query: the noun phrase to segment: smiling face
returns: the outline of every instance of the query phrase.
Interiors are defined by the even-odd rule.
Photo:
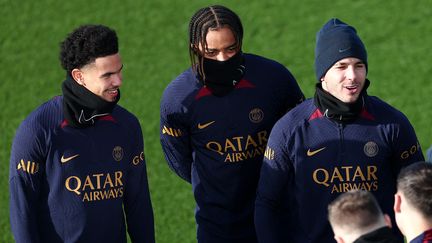
[[[94,62],[90,63],[79,69],[72,69],[72,76],[79,84],[83,86],[96,95],[97,95],[106,101],[111,102],[116,101],[119,92],[118,91],[122,83],[122,74],[121,72],[123,67],[120,56],[117,52],[117,54],[96,58]]]
[[[347,103],[351,103],[355,102],[358,98],[364,86],[366,77],[366,65],[359,59],[350,57],[342,59],[337,62],[329,69],[325,75],[321,80],[322,86],[323,89],[335,97],[343,102]]]

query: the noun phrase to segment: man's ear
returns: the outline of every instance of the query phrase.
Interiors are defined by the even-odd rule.
[[[79,84],[85,86],[83,74],[81,70],[76,68],[72,70],[71,73],[72,78]]]
[[[394,196],[394,208],[393,208],[395,213],[400,213],[401,211],[401,195],[398,193],[397,192]]]

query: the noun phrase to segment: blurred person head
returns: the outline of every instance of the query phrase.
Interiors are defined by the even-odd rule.
[[[363,235],[384,227],[390,227],[391,225],[389,216],[383,214],[373,194],[367,191],[354,190],[356,191],[350,191],[342,194],[331,203],[328,205],[328,218],[334,233],[335,240],[339,243],[349,243],[353,242]]]
[[[427,230],[432,229],[432,164],[421,161],[410,165],[402,169],[397,179],[397,192],[395,195],[395,199],[394,208],[397,226],[406,237],[408,241],[410,241]]]

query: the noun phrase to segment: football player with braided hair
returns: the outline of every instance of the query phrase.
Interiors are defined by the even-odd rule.
[[[274,124],[282,115],[302,101],[304,96],[292,74],[280,63],[260,56],[244,53],[242,49],[243,35],[243,27],[238,15],[227,7],[217,5],[201,8],[192,16],[189,26],[189,48],[192,66],[174,79],[165,89],[161,102],[160,138],[165,157],[171,169],[180,177],[191,184],[196,203],[197,242],[256,242],[253,216],[256,188],[267,139]]]

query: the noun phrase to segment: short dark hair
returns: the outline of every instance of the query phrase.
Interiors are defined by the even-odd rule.
[[[97,58],[115,54],[118,52],[118,39],[115,31],[106,26],[100,25],[82,25],[69,34],[65,40],[60,44],[60,59],[62,67],[69,73],[75,68],[80,68],[92,62]]]
[[[201,76],[205,76],[202,64],[204,55],[198,50],[200,45],[204,51],[207,47],[206,38],[208,31],[225,27],[228,27],[233,33],[236,43],[237,49],[241,51],[243,35],[243,27],[240,19],[236,13],[226,7],[219,5],[214,5],[199,9],[192,17],[189,24],[189,42],[190,40],[189,50],[192,66],[194,71],[198,72]]]
[[[339,227],[346,226],[353,229],[357,229],[361,230],[369,227],[379,222],[383,215],[379,205],[372,193],[368,191],[358,190],[354,190],[342,194],[332,202],[328,206],[328,217],[331,225]]]
[[[402,193],[405,197],[409,204],[421,212],[424,216],[428,218],[432,218],[432,164],[421,161],[410,165],[402,169],[397,179],[397,187],[398,191]]]

